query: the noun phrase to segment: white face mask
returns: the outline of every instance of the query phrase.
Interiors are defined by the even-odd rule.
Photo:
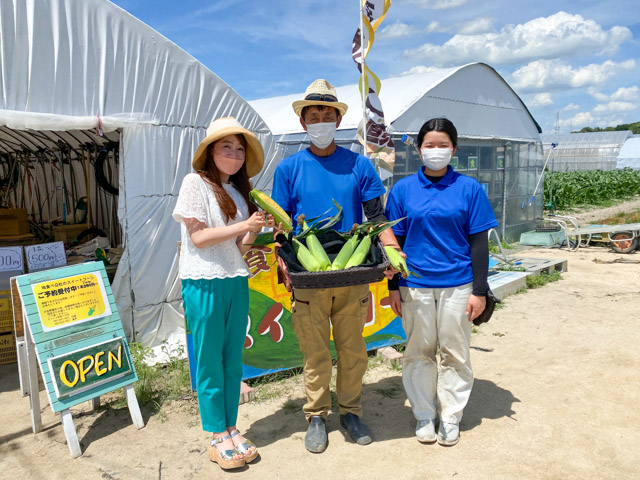
[[[321,150],[329,146],[335,137],[336,129],[336,122],[328,122],[324,123],[307,124],[307,133],[312,143]]]
[[[436,171],[445,168],[451,161],[453,149],[451,148],[425,148],[421,150],[422,162],[428,169]]]

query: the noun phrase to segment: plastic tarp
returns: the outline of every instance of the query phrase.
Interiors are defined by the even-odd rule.
[[[1,0],[0,5],[0,126],[45,135],[47,130],[61,131],[101,127],[121,131],[120,150],[118,214],[125,248],[112,287],[127,336],[148,345],[155,345],[184,330],[177,277],[177,242],[179,238],[179,226],[170,216],[183,178],[191,169],[191,157],[212,118],[235,116],[245,127],[258,133],[268,159],[274,150],[270,131],[258,114],[227,84],[183,50],[114,4],[103,0]],[[260,176],[253,182],[260,187]]]

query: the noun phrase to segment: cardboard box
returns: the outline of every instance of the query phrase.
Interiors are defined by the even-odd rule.
[[[75,224],[73,225],[66,225],[54,226],[53,230],[54,236],[55,241],[62,241],[66,244],[71,243],[77,236],[79,234],[91,226],[88,224]],[[85,242],[96,236],[94,235],[89,235],[81,240]]]
[[[0,209],[0,236],[14,236],[28,234],[29,232],[29,225],[27,209]]]

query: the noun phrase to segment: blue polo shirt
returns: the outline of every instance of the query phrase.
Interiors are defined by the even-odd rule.
[[[415,288],[445,288],[463,285],[473,281],[469,241],[469,235],[488,230],[498,225],[488,199],[481,186],[475,179],[455,172],[449,165],[446,175],[436,184],[427,179],[422,169],[415,174],[396,182],[389,195],[386,207],[386,215],[389,220],[407,217],[393,227],[394,234],[407,236],[403,250],[406,254],[409,269],[418,273],[421,279],[412,275],[405,279],[400,278],[399,285]]]
[[[385,194],[385,188],[370,161],[365,157],[357,153],[338,146],[335,153],[327,157],[320,157],[315,155],[308,149],[299,152],[281,161],[275,170],[271,197],[286,211],[292,213],[292,221],[295,226],[298,215],[304,213],[307,220],[315,217],[326,218],[336,215],[337,211],[332,199],[343,207],[342,219],[333,228],[338,231],[349,231],[354,223],[362,223],[363,219],[362,203]]]

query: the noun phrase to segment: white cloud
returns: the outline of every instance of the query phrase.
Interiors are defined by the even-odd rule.
[[[528,102],[528,106],[533,107],[533,108],[551,105],[554,103],[551,97],[551,94],[547,92],[537,94]]]
[[[580,112],[570,118],[566,119],[559,118],[558,125],[561,127],[567,127],[571,130],[578,130],[584,127],[589,126],[594,126],[595,121],[594,118],[590,112]]]
[[[634,60],[629,60],[619,63],[608,60],[601,64],[592,64],[576,68],[558,59],[552,60],[538,60],[516,70],[512,75],[512,86],[521,91],[543,90],[555,88],[573,88],[600,85],[621,71],[633,69],[636,65]]]
[[[457,24],[449,30],[456,30],[460,34],[467,35],[471,35],[488,32],[492,30],[495,19],[490,17],[478,17],[470,21]]]
[[[400,74],[395,76],[406,76],[416,74],[427,73],[437,71],[440,69],[438,67],[416,66],[414,66],[408,70],[400,73]]]
[[[593,20],[585,20],[581,15],[572,15],[562,11],[548,17],[537,18],[523,24],[505,26],[500,31],[473,35],[456,34],[443,45],[425,44],[415,49],[406,50],[403,55],[417,59],[429,59],[441,66],[459,65],[466,62],[484,61],[493,65],[512,64],[533,59],[563,57],[579,54],[595,53],[599,54],[614,53],[622,43],[632,39],[632,33],[627,27],[615,26],[607,31]]]
[[[639,107],[635,104],[630,102],[625,102],[613,101],[606,104],[601,104],[596,106],[593,111],[594,113],[617,112],[632,111],[637,109]]]
[[[410,36],[415,33],[415,29],[407,24],[401,22],[397,22],[383,28],[380,32],[381,37],[390,38],[398,38]]]
[[[448,30],[443,28],[442,28],[439,23],[438,21],[431,21],[425,30],[426,33],[439,32],[444,32]]]
[[[602,93],[597,89],[594,87],[590,87],[587,89],[587,93],[595,99],[600,102],[604,102],[608,101],[610,97],[609,96]]]
[[[598,101],[604,103],[611,101],[616,101],[629,102],[638,101],[640,98],[640,89],[636,86],[629,87],[620,87],[612,95],[607,95],[592,87],[587,90],[588,94]]]
[[[409,3],[417,5],[421,8],[430,9],[442,10],[455,8],[464,5],[469,0],[405,0],[400,3]]]
[[[580,106],[574,103],[569,103],[569,104],[562,108],[561,110],[564,111],[573,111],[580,110],[581,108]]]
[[[637,101],[640,97],[640,90],[638,86],[633,86],[629,87],[622,87],[617,90],[611,96],[611,100],[626,101]]]

